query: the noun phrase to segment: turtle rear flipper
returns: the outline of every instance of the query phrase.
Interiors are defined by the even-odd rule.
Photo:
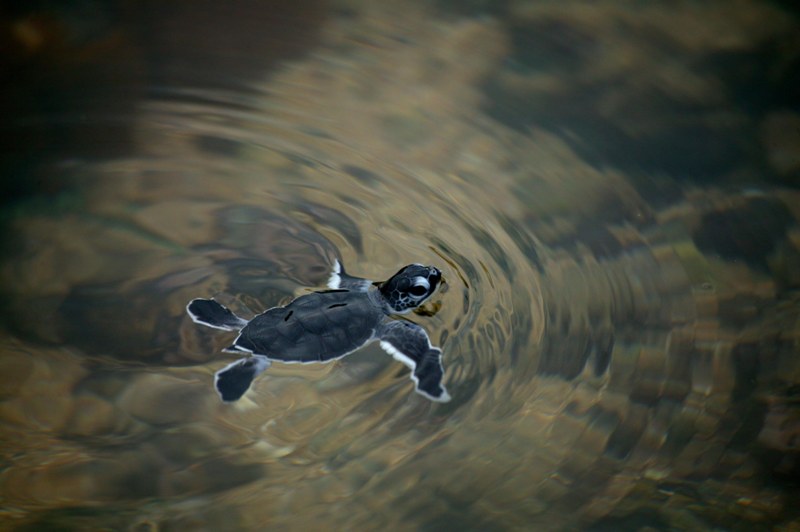
[[[202,324],[214,328],[229,331],[239,331],[249,322],[237,316],[229,309],[212,299],[195,299],[190,301],[186,308],[187,312],[194,322]]]
[[[241,398],[248,389],[255,377],[267,369],[272,364],[265,356],[255,355],[237,361],[227,366],[215,374],[215,387],[223,402],[234,402]]]

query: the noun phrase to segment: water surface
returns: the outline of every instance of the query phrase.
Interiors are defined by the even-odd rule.
[[[772,4],[753,2],[675,6],[554,4],[526,2],[301,2],[268,10],[259,2],[238,1],[223,11],[210,2],[128,6],[107,3],[9,10],[2,30],[13,45],[5,65],[16,77],[3,83],[9,119],[2,127],[4,188],[0,384],[0,524],[3,529],[227,530],[280,529],[307,530],[699,530],[797,528],[800,356],[800,230],[796,12]],[[234,359],[220,351],[233,337],[194,325],[183,309],[193,297],[214,297],[247,317],[324,285],[336,258],[353,274],[381,281],[410,261],[436,265],[447,280],[424,315],[411,316],[443,350],[450,403],[435,404],[414,393],[407,369],[375,346],[325,366],[275,364],[236,405],[222,404],[213,389],[213,373]]]

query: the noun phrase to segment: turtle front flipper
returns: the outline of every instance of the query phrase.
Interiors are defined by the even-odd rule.
[[[381,347],[394,358],[409,367],[412,371],[411,378],[415,384],[415,391],[433,401],[440,402],[447,402],[451,399],[442,383],[444,372],[441,360],[441,349],[432,346],[425,330],[413,323],[399,320],[386,323],[378,332]]]
[[[218,371],[215,375],[215,387],[223,402],[233,402],[239,400],[249,388],[255,377],[270,367],[271,363],[266,357],[258,355],[253,356],[241,359],[233,363]]]
[[[229,309],[212,299],[194,299],[187,304],[186,311],[194,322],[214,328],[229,331],[237,331],[242,329],[249,322],[237,316]]]
[[[339,261],[335,260],[327,285],[331,289],[345,289],[360,292],[367,292],[373,281],[352,276],[346,273],[343,267]]]

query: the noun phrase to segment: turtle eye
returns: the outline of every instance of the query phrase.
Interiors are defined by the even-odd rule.
[[[413,295],[418,297],[426,294],[428,290],[427,286],[421,285],[413,285],[409,290],[409,292]]]

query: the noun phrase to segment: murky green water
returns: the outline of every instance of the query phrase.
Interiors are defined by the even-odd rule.
[[[5,57],[3,152],[2,326],[0,336],[0,525],[5,530],[797,530],[800,463],[800,193],[800,115],[797,110],[798,14],[789,7],[757,2],[674,5],[511,2],[299,2],[271,5],[241,0],[221,7],[209,2],[127,5],[101,2],[8,9],[1,28],[10,51]],[[443,349],[450,403],[435,404],[414,393],[407,369],[374,345],[330,365],[273,364],[241,402],[223,405],[213,389],[213,373],[235,359],[221,351],[233,338],[195,325],[183,310],[193,297],[215,297],[247,317],[324,285],[337,257],[355,275],[382,280],[410,261],[441,268],[447,282],[434,298],[433,316],[412,316]]]

